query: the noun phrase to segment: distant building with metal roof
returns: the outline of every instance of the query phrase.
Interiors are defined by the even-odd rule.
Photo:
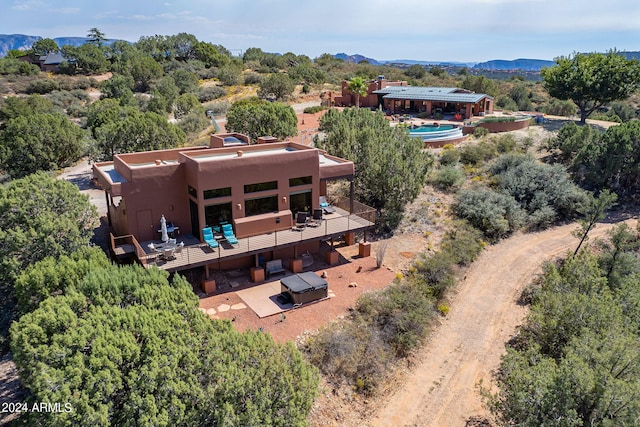
[[[494,98],[486,94],[477,93],[464,89],[452,87],[425,87],[409,86],[406,81],[387,81],[382,75],[376,80],[372,80],[369,84],[366,96],[361,96],[359,100],[361,107],[365,107],[382,109],[391,114],[404,113],[424,113],[428,117],[436,118],[440,115],[451,114],[460,120],[474,116],[489,114],[493,112]],[[333,104],[346,106],[355,105],[354,94],[350,93],[347,88],[348,82],[342,81],[342,96],[336,96]]]

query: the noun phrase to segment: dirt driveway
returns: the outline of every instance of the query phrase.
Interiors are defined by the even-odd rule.
[[[575,223],[537,233],[520,234],[487,248],[470,268],[452,300],[449,315],[434,332],[429,342],[418,356],[419,362],[402,382],[400,388],[381,398],[377,404],[382,404],[372,420],[362,420],[359,425],[384,426],[444,426],[448,427],[465,426],[467,419],[472,416],[488,416],[476,386],[481,380],[484,385],[491,384],[493,371],[499,366],[500,358],[505,352],[505,344],[523,321],[527,309],[516,302],[522,290],[540,270],[543,261],[558,257],[575,248],[578,240],[570,234],[576,227]],[[599,224],[590,235],[591,239],[603,236],[614,224]],[[637,220],[628,220],[629,225],[634,227]]]

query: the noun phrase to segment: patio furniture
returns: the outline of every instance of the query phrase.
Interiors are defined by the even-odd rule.
[[[223,226],[222,224],[222,229],[223,235],[227,242],[233,245],[234,244],[238,244],[238,241],[234,234],[233,229],[231,224],[224,224]]]
[[[211,227],[206,227],[202,229],[203,237],[204,242],[207,243],[210,248],[214,249],[218,247],[219,243],[215,240],[212,229]]]
[[[162,258],[166,260],[170,260],[175,258],[175,256],[176,246],[167,246],[163,248],[162,253]]]
[[[319,227],[321,224],[323,220],[323,210],[321,209],[314,209],[312,219],[311,221],[308,221],[307,225],[311,227]]]
[[[320,206],[324,212],[325,213],[330,214],[336,212],[334,207],[330,206],[325,196],[320,196],[319,199]]]
[[[282,261],[281,259],[277,259],[275,260],[267,261],[265,265],[266,275],[268,279],[272,274],[282,273],[285,273],[285,270],[282,265]]]
[[[307,222],[309,214],[306,212],[298,212],[296,216],[296,222],[295,227],[298,231],[304,229],[307,224]]]
[[[182,255],[180,256],[183,257],[184,257],[184,253],[183,255],[182,251],[183,250],[185,245],[184,242],[180,242],[180,244],[176,245],[175,252],[174,251],[174,256],[178,254]]]

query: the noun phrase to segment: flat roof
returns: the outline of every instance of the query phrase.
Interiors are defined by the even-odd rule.
[[[319,163],[321,166],[324,165],[337,165],[343,163],[336,160],[326,157],[324,154],[320,153],[319,156]]]
[[[123,183],[128,181],[117,171],[116,171],[113,163],[110,164],[97,166],[102,171],[108,176],[112,183]]]
[[[286,147],[265,147],[262,149],[254,149],[243,151],[243,150],[219,152],[209,152],[205,154],[195,155],[190,155],[189,157],[196,160],[201,160],[205,159],[210,160],[221,160],[225,159],[238,158],[238,151],[242,151],[242,157],[255,157],[267,155],[279,154],[289,152],[293,152],[300,151],[296,148],[288,146]]]

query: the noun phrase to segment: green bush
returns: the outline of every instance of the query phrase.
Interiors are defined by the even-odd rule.
[[[260,74],[249,72],[244,75],[244,84],[247,85],[258,85],[262,82],[263,78]]]
[[[488,238],[493,239],[497,239],[507,235],[524,224],[526,214],[513,197],[484,188],[461,190],[457,195],[452,207],[457,216],[467,220],[475,227],[483,231]]]
[[[512,134],[507,133],[496,137],[494,141],[498,153],[504,153],[511,152],[515,150],[517,146],[517,142],[515,138]]]
[[[57,81],[52,79],[37,79],[29,83],[25,91],[30,94],[46,94],[54,91],[59,89],[59,85]]]
[[[383,341],[393,349],[396,357],[405,357],[422,342],[426,335],[429,322],[434,313],[432,300],[416,286],[406,283],[396,283],[377,293],[364,294],[357,302],[356,310],[366,323],[375,325],[378,330]]]
[[[479,139],[489,134],[490,132],[489,130],[483,127],[477,126],[476,126],[474,130],[473,135],[474,137]]]
[[[177,123],[178,127],[184,131],[188,135],[198,134],[207,128],[211,123],[209,119],[203,114],[197,112],[188,114]]]
[[[309,114],[314,114],[324,110],[326,110],[329,108],[325,106],[321,106],[317,105],[319,106],[314,106],[308,107],[303,110],[304,113]]]
[[[454,166],[448,166],[441,167],[434,172],[431,182],[436,186],[443,190],[449,190],[453,187],[461,185],[464,180],[464,172],[460,169]]]
[[[441,243],[441,251],[446,252],[451,255],[452,261],[456,264],[463,267],[468,266],[475,260],[482,250],[484,246],[482,231],[474,227],[466,221],[460,220],[456,220],[451,229],[447,231]]]
[[[457,149],[453,148],[449,148],[445,146],[439,157],[439,161],[441,165],[448,166],[457,164],[460,159],[460,153]]]
[[[477,144],[468,145],[460,149],[460,161],[465,164],[472,165],[477,165],[483,162],[491,159],[495,157],[497,153],[494,145],[485,142],[481,142]]]
[[[200,87],[197,93],[197,97],[200,103],[208,102],[222,97],[226,95],[227,91],[223,87],[217,86],[210,86],[206,87]]]

